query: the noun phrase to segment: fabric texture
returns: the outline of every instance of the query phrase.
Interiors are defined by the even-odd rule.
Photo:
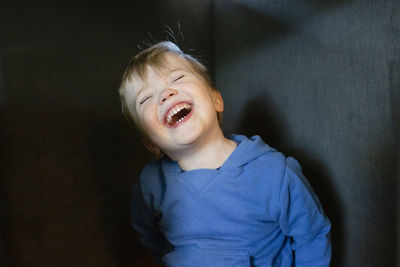
[[[166,157],[150,163],[143,170],[139,181],[132,190],[131,203],[131,222],[134,229],[138,232],[141,242],[153,251],[161,263],[167,266],[305,266],[329,266],[331,255],[330,230],[330,221],[325,215],[318,199],[303,174],[299,163],[291,157],[287,158],[279,152],[265,144],[258,135],[251,138],[239,135],[233,135],[229,138],[237,143],[236,149],[219,169],[199,169],[183,172],[177,163]]]

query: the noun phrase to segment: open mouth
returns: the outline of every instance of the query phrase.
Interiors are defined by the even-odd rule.
[[[175,106],[167,113],[166,118],[166,122],[168,126],[172,127],[177,126],[187,118],[190,113],[191,113],[192,109],[191,105],[187,103],[182,103]]]

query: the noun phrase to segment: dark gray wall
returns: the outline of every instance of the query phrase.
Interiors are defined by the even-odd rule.
[[[0,218],[1,235],[0,246],[0,266],[151,266],[147,255],[139,245],[134,233],[128,223],[128,197],[130,189],[143,165],[150,158],[142,147],[138,137],[121,115],[117,90],[122,73],[130,57],[139,51],[136,47],[150,31],[156,39],[164,37],[163,29],[164,23],[175,29],[178,21],[182,24],[187,46],[195,45],[197,54],[209,55],[203,59],[212,66],[211,1],[22,1],[0,1],[1,56],[0,65],[0,187],[1,191]]]
[[[194,47],[210,68],[225,100],[224,127],[226,133],[260,134],[266,142],[299,160],[333,223],[334,266],[395,266],[396,248],[396,171],[398,164],[400,70],[399,59],[399,1],[303,0],[281,1],[217,0],[191,0],[127,1],[86,3],[66,1],[0,1],[0,219],[0,266],[152,266],[147,253],[142,249],[128,223],[128,193],[142,166],[150,157],[143,149],[136,134],[121,116],[117,88],[121,74],[130,57],[137,52],[136,46],[150,32],[158,39],[166,35],[162,33],[164,23],[176,29],[176,22],[181,22],[188,48]]]
[[[266,142],[299,160],[333,224],[333,266],[395,266],[396,252],[397,170],[398,162],[400,71],[399,28],[400,6],[397,0],[376,1],[336,0],[317,1],[309,0],[275,1],[238,0],[234,1],[215,1],[215,71],[216,83],[225,101],[224,125],[225,131],[261,135]]]

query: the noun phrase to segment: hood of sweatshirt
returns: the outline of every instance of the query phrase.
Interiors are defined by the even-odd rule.
[[[228,137],[228,138],[236,142],[237,146],[230,156],[228,158],[220,168],[220,170],[230,170],[238,168],[243,166],[264,154],[271,152],[275,152],[276,150],[270,147],[266,144],[263,141],[258,135],[248,138],[243,135],[232,135]]]
[[[243,135],[229,135],[227,138],[236,142],[237,146],[219,169],[198,169],[187,171],[182,171],[176,162],[168,158],[162,159],[162,169],[165,177],[175,177],[189,179],[194,176],[199,180],[202,179],[198,177],[209,177],[229,172],[231,175],[240,174],[242,167],[251,161],[267,153],[277,151],[266,144],[265,144],[261,138],[257,135],[249,138]]]

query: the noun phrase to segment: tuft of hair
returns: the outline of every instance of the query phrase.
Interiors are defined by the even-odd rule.
[[[139,128],[139,132],[141,130],[135,116],[129,112],[128,105],[125,98],[125,92],[127,84],[132,81],[133,77],[136,76],[144,80],[146,73],[146,69],[148,66],[156,70],[162,70],[168,68],[165,64],[164,57],[167,53],[171,53],[180,57],[187,61],[195,73],[209,86],[211,90],[216,90],[209,75],[206,67],[196,58],[184,52],[174,43],[170,41],[161,41],[143,50],[132,58],[129,62],[123,75],[119,90],[122,107],[122,112],[127,118],[132,119]],[[218,120],[221,125],[222,114],[218,113]]]

